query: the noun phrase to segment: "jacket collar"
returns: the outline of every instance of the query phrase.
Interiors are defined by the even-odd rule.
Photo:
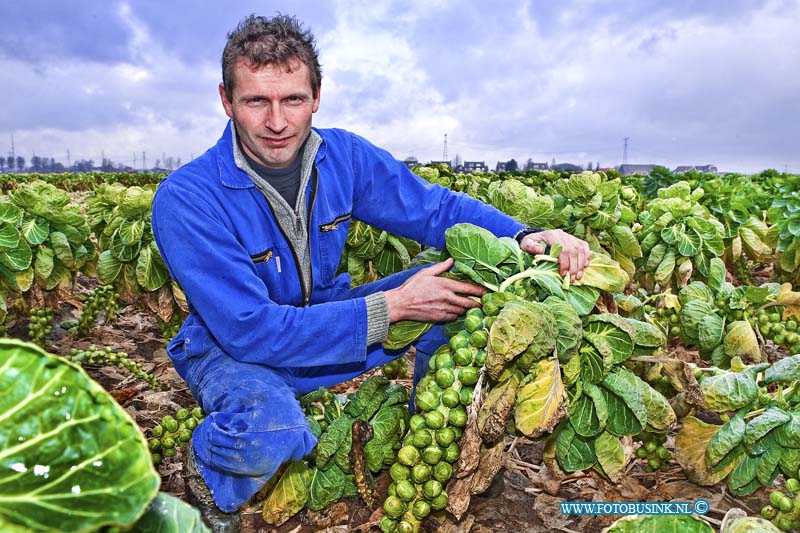
[[[255,184],[245,171],[237,165],[236,160],[242,158],[237,158],[236,155],[240,150],[236,140],[236,132],[232,120],[229,121],[223,133],[216,146],[218,153],[217,161],[220,180],[223,186],[234,189],[245,189],[255,187]],[[314,127],[312,129],[312,135],[319,135],[322,140],[318,147],[314,159],[316,163],[323,159],[327,150],[325,140]]]

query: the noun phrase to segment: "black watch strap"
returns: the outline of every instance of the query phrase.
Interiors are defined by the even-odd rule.
[[[514,239],[520,244],[524,237],[530,234],[537,233],[543,230],[537,228],[533,228],[528,227],[520,229],[514,236]]]

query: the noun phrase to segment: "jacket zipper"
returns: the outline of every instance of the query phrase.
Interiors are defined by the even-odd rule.
[[[279,223],[277,223],[279,230],[287,243],[292,254],[301,287],[302,295],[302,305],[307,306],[310,300],[310,287],[306,286],[298,254],[292,241],[287,235]],[[307,226],[307,242],[309,257],[309,269],[311,286],[313,286],[313,270],[311,266],[310,234],[311,222],[311,218],[318,188],[318,178],[316,164],[312,168],[314,186],[311,192],[311,198],[309,202]],[[296,215],[295,220],[296,227],[300,227],[301,219]],[[274,217],[276,217],[274,210],[268,201],[267,203]]]
[[[333,231],[337,229],[338,225],[352,218],[352,214],[348,214],[337,217],[330,223],[324,224],[319,227],[320,232],[328,232]]]

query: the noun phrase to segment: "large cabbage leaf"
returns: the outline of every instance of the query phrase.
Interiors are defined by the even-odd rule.
[[[91,380],[81,368],[43,351],[31,344],[3,339],[0,344],[0,447],[0,520],[35,531],[89,531],[108,525],[126,526],[137,520],[157,493],[160,479],[153,467],[145,438],[131,418],[100,385]]]

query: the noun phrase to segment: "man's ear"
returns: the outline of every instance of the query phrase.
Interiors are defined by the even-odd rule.
[[[221,101],[226,114],[230,118],[234,117],[233,116],[232,104],[228,98],[225,89],[224,85],[221,81],[218,87]]]
[[[321,83],[320,85],[317,89],[312,108],[312,113],[316,113],[319,108],[320,103],[321,91]]]

